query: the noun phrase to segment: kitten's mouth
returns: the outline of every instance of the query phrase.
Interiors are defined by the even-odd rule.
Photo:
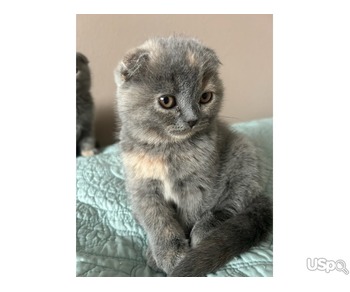
[[[181,138],[186,138],[192,135],[195,132],[191,129],[187,129],[189,130],[173,130],[169,132],[172,137]]]
[[[197,125],[191,129],[177,130],[173,129],[169,131],[170,136],[171,136],[174,138],[181,139],[185,139],[197,133],[205,128],[204,124],[201,124]]]
[[[191,134],[190,133],[194,131],[190,130],[174,130],[170,132],[172,133],[170,134],[180,136]]]

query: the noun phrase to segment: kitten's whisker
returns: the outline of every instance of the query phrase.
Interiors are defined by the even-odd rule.
[[[232,116],[219,115],[219,118],[226,119],[234,120],[237,121],[241,122],[244,121],[240,118]]]

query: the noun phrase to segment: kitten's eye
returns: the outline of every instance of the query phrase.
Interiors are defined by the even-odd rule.
[[[213,96],[213,93],[211,92],[207,92],[203,93],[200,99],[200,102],[201,104],[205,104],[211,101]]]
[[[166,109],[170,109],[174,107],[176,104],[176,102],[175,97],[169,96],[163,96],[159,98],[159,102],[162,107]]]

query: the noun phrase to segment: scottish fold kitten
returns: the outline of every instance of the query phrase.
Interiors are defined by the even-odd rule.
[[[134,215],[147,234],[149,247],[147,253],[149,265],[155,269],[163,271],[169,276],[203,276],[215,271],[233,258],[265,239],[272,228],[272,202],[262,194],[266,183],[267,174],[258,150],[243,135],[233,131],[219,121],[218,114],[224,93],[223,85],[218,72],[220,62],[214,51],[194,39],[175,36],[164,38],[155,38],[149,40],[139,47],[128,52],[119,64],[115,73],[117,88],[118,113],[122,123],[120,136],[123,159],[126,175],[126,186]]]
[[[95,148],[95,141],[93,133],[93,110],[94,108],[92,96],[90,92],[91,82],[91,77],[90,70],[88,64],[89,62],[85,55],[77,52],[76,55],[76,141],[77,155],[80,154],[83,156],[92,156],[97,151]]]

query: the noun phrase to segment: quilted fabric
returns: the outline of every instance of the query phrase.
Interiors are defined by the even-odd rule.
[[[99,154],[89,158],[78,157],[76,163],[76,181],[77,185],[76,192],[76,276],[122,276],[163,277],[167,275],[155,271],[147,266],[145,254],[147,245],[145,233],[133,218],[127,200],[124,184],[124,174],[120,156],[120,146],[116,144],[106,148]],[[225,276],[272,276],[272,235],[267,241],[234,259],[215,273],[207,275],[212,277]],[[234,128],[247,134],[258,145],[263,149],[272,168],[272,118],[233,125]],[[266,195],[272,196],[272,173]]]

